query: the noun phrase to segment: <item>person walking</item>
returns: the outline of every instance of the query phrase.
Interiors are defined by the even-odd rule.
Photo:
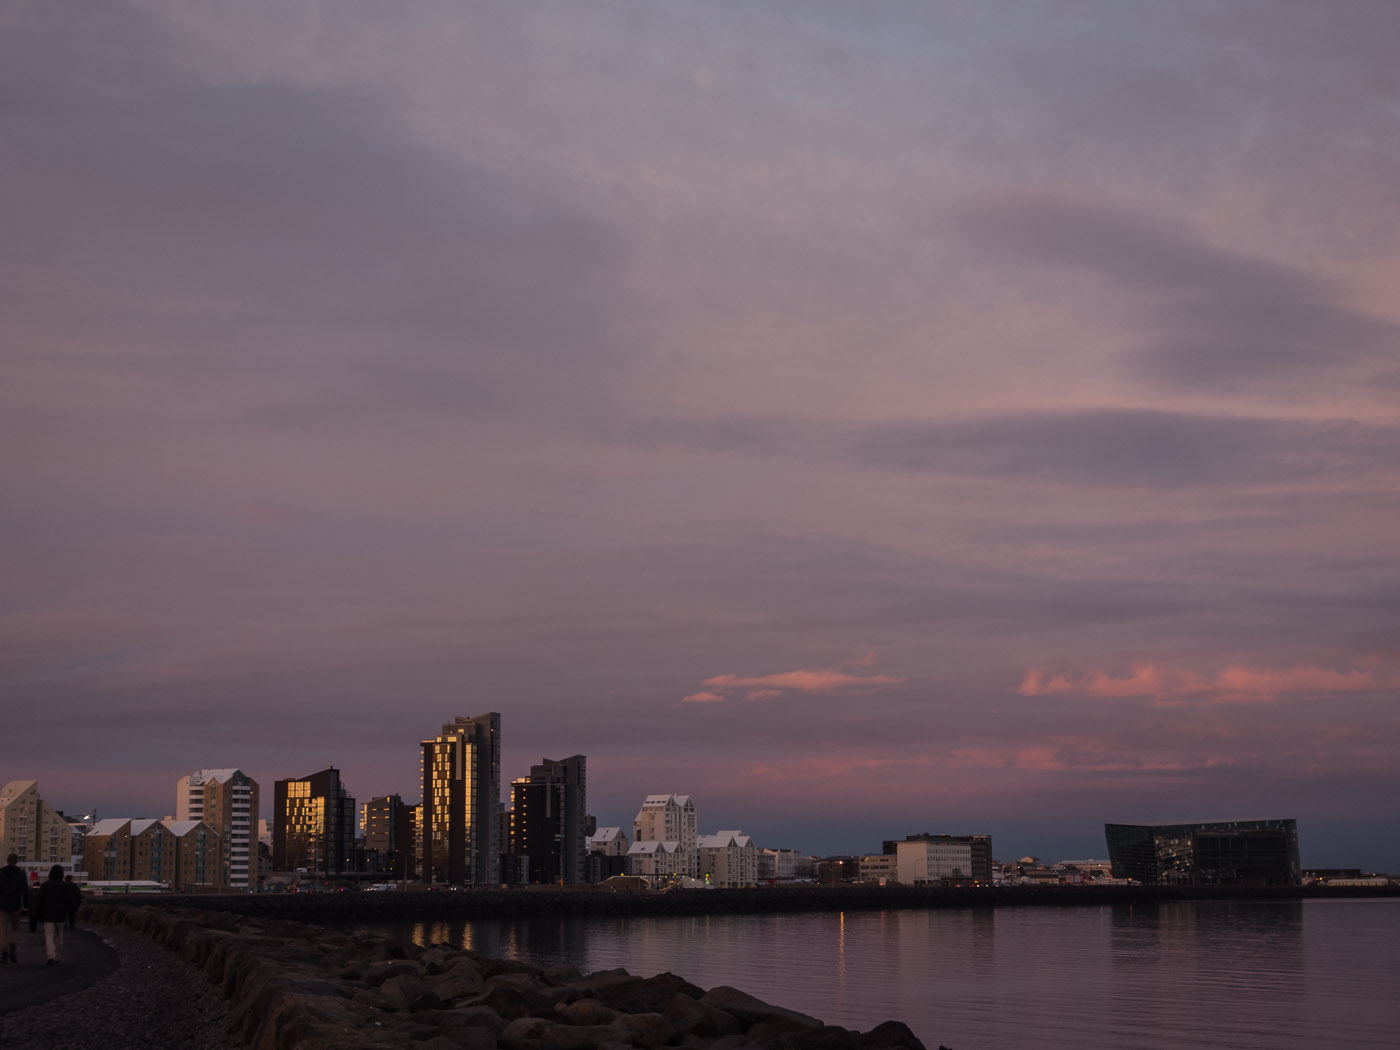
[[[18,867],[18,856],[12,852],[7,858],[5,867],[0,868],[0,963],[18,963],[17,950],[20,909],[28,905],[28,881],[23,870]]]
[[[81,899],[81,894],[75,883],[65,883],[62,865],[55,864],[50,870],[48,879],[39,887],[34,905],[30,911],[30,924],[31,932],[35,931],[39,922],[44,924],[47,965],[59,964],[62,951],[64,927],[72,929]]]

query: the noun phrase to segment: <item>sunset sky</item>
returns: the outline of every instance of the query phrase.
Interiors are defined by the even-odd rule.
[[[547,756],[588,755],[590,811],[629,828],[645,793],[692,794],[703,832],[739,827],[765,846],[862,853],[910,832],[992,833],[998,858],[1105,856],[1103,822],[1297,816],[1304,862],[1400,871],[1400,10],[1394,0],[1043,0],[1039,2],[308,2],[304,0],[8,0],[0,20],[0,781],[37,778],[44,798],[69,812],[160,817],[191,768],[239,766],[261,782],[268,815],[273,781],[337,765],[354,796],[418,795],[417,743],[455,716],[502,712],[505,781]]]

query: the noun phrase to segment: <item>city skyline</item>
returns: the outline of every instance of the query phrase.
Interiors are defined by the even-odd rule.
[[[501,711],[506,781],[547,755],[588,755],[588,806],[602,824],[629,827],[638,799],[655,792],[693,795],[706,831],[738,827],[763,845],[842,854],[918,830],[992,834],[999,847],[1053,859],[1103,855],[1103,826],[1296,816],[1304,864],[1400,870],[1400,422],[1399,8],[1366,0],[1238,5],[1052,0],[1023,5],[657,4],[422,3],[410,11],[373,3],[23,0],[0,13],[0,191],[11,204],[0,249],[0,780],[37,779],[54,806],[122,815],[170,813],[173,780],[196,769],[240,768],[262,785],[335,766],[356,798],[422,794],[414,746],[466,711]]]

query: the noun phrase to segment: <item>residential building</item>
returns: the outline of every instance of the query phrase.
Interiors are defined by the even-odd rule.
[[[674,842],[677,848],[670,853],[680,874],[696,879],[699,873],[696,808],[690,795],[653,794],[646,796],[634,822],[632,851],[643,842]],[[636,855],[629,850],[629,857]]]
[[[593,834],[587,838],[587,882],[597,884],[609,878],[629,874],[627,857],[630,841],[627,833],[622,828],[613,826],[599,828],[595,826]]]
[[[631,843],[627,860],[630,874],[648,877],[649,881],[667,881],[686,876],[687,872],[683,870],[680,843],[673,841],[648,840]]]
[[[472,718],[459,717],[444,725],[440,734],[420,744],[423,793],[419,831],[421,838],[420,871],[424,882],[457,885],[495,884],[500,878],[501,863],[500,806],[500,714],[492,712]]]
[[[370,863],[375,869],[398,879],[417,878],[417,857],[415,851],[416,815],[419,807],[405,804],[397,794],[370,799],[361,809],[360,827],[362,844]]]
[[[63,814],[52,807],[40,797],[36,780],[16,780],[6,784],[0,790],[0,859],[11,853],[17,854],[22,865],[44,865],[61,864],[66,868],[74,863],[74,841],[73,832]]]
[[[546,759],[531,768],[529,777],[513,781],[510,827],[510,852],[515,856],[529,856],[529,881],[538,884],[558,883],[577,884],[585,881],[586,833],[588,821],[586,799],[586,758],[582,754],[559,760]]]
[[[273,870],[284,872],[305,870],[307,874],[325,876],[341,875],[354,870],[356,804],[342,784],[337,768],[329,767],[322,771],[299,778],[274,781]]]
[[[201,821],[109,818],[93,823],[83,842],[83,867],[90,880],[100,882],[150,881],[166,884],[170,889],[184,892],[219,889],[223,885],[223,851],[217,834]]]
[[[729,830],[697,837],[699,876],[712,886],[723,888],[737,888],[757,885],[757,858],[758,850],[751,837],[738,831]]]
[[[1114,877],[1133,879],[1144,884],[1206,884],[1298,885],[1302,878],[1295,818],[1254,820],[1226,820],[1160,825],[1105,824],[1105,832]]]
[[[256,781],[237,768],[195,770],[177,781],[175,819],[182,821],[201,821],[218,835],[224,854],[219,863],[219,883],[229,889],[246,891],[257,888],[256,848],[255,844],[259,810],[259,787]]]

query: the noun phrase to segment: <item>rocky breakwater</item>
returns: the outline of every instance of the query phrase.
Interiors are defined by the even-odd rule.
[[[704,990],[670,973],[641,978],[620,969],[584,975],[571,966],[540,967],[440,945],[423,948],[367,933],[342,933],[299,922],[250,918],[227,913],[95,903],[85,908],[84,919],[135,929],[174,950],[208,976],[230,1001],[231,1025],[250,1050],[491,1050],[617,1050],[677,1047],[734,1050],[924,1050],[908,1027],[892,1020],[860,1034],[760,1000],[726,985]]]

